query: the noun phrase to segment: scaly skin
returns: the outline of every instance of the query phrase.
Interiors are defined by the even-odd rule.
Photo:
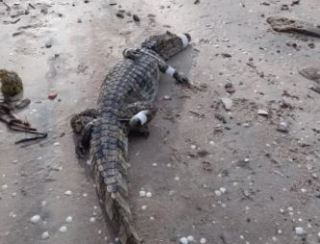
[[[168,68],[163,60],[167,59],[180,51],[185,47],[179,37],[170,33],[163,34],[165,35],[154,36],[150,38],[142,44],[142,49],[138,50],[130,51],[124,53],[125,59],[116,65],[109,73],[106,77],[101,87],[96,110],[92,109],[83,112],[74,116],[71,121],[71,125],[75,134],[80,135],[81,139],[80,144],[77,145],[77,152],[81,155],[90,145],[90,155],[92,159],[93,173],[101,206],[106,217],[110,222],[114,232],[121,244],[136,244],[141,242],[132,222],[132,217],[128,199],[127,171],[128,167],[127,159],[128,155],[128,133],[138,125],[139,128],[139,120],[133,116],[141,111],[146,111],[146,117],[149,122],[154,115],[156,110],[154,104],[158,92],[160,71],[165,72]],[[171,75],[179,81],[187,81],[177,72]],[[190,36],[188,38],[190,42]]]

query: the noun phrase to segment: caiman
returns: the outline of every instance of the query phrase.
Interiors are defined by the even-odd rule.
[[[88,109],[72,117],[71,124],[73,131],[79,138],[76,148],[76,153],[81,156],[89,152],[98,198],[106,220],[110,223],[118,242],[122,244],[136,244],[141,242],[133,223],[128,200],[128,188],[127,177],[128,163],[127,159],[128,153],[128,132],[141,132],[156,113],[155,101],[158,93],[160,72],[170,75],[179,83],[189,85],[188,79],[166,63],[168,59],[181,51],[189,45],[191,38],[189,34],[178,35],[167,32],[163,34],[152,36],[143,42],[140,48],[134,49],[127,49],[123,51],[124,59],[114,66],[103,81],[97,103],[97,109]]]

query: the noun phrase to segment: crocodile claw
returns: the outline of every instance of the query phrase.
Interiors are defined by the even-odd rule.
[[[190,81],[189,80],[185,75],[178,73],[177,72],[174,76],[175,79],[178,84],[187,85],[189,86],[190,85]]]

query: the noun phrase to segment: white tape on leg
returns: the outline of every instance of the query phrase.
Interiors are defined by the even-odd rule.
[[[169,66],[168,67],[165,72],[165,74],[169,75],[169,76],[173,77],[173,76],[176,71],[173,67]]]
[[[145,111],[141,111],[132,117],[132,119],[136,119],[135,118],[139,119],[139,120],[141,124],[142,125],[146,123],[147,121],[147,115],[148,111],[144,110]]]
[[[179,37],[181,40],[183,44],[183,48],[187,47],[189,43],[188,37],[184,34],[180,34],[182,35],[179,35]]]

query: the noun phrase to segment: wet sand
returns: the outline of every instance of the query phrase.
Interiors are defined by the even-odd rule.
[[[40,130],[49,132],[49,139],[24,147],[13,144],[26,135],[8,132],[4,125],[0,125],[0,172],[0,244],[75,243],[88,244],[112,243],[102,218],[92,181],[84,167],[79,164],[75,156],[72,136],[69,121],[72,114],[94,106],[99,92],[100,85],[109,68],[119,59],[124,48],[135,47],[149,35],[167,30],[177,33],[189,32],[193,38],[192,46],[172,60],[171,64],[186,74],[200,88],[195,92],[176,86],[170,78],[162,77],[158,104],[159,112],[150,125],[151,134],[149,138],[132,139],[130,143],[130,181],[131,199],[136,225],[146,244],[177,243],[181,237],[192,235],[198,244],[203,237],[210,244],[253,243],[257,244],[276,243],[286,244],[319,242],[319,156],[319,116],[318,94],[308,88],[314,83],[299,75],[298,70],[311,65],[319,65],[320,41],[310,37],[274,32],[266,22],[268,16],[284,16],[320,24],[318,13],[320,3],[315,0],[302,1],[297,5],[291,6],[291,1],[218,0],[194,2],[181,0],[171,1],[42,1],[16,1],[17,5],[6,1],[12,7],[9,12],[0,2],[0,67],[15,71],[22,77],[25,87],[24,96],[32,100],[31,106],[18,114]],[[115,15],[119,9],[138,15],[142,21],[136,24],[128,14],[122,19]],[[230,111],[225,110],[219,99],[227,97],[233,101]],[[287,134],[277,130],[280,121],[289,125]],[[140,189],[153,193],[151,198],[139,198]],[[30,223],[30,217],[40,214],[41,220],[37,223]],[[229,94],[225,88],[231,82],[236,92]],[[54,100],[47,99],[50,93],[58,93]],[[259,109],[267,111],[268,116],[258,115]],[[47,230],[49,239],[42,240],[41,236]],[[59,231],[62,225],[68,227],[66,232]],[[281,10],[283,4],[288,4],[289,10]],[[72,223],[66,222],[67,216],[72,216]]]

